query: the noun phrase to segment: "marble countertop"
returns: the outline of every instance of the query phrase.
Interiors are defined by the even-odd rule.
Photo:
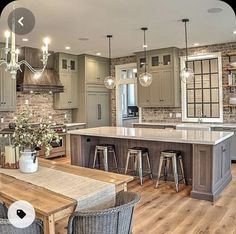
[[[168,142],[179,143],[198,144],[211,145],[215,145],[233,136],[234,134],[233,132],[213,131],[186,130],[164,129],[136,128],[114,127],[99,127],[95,128],[90,128],[86,129],[74,130],[70,131],[70,134],[75,135],[91,136],[104,137],[116,138],[127,139],[143,140],[152,141]]]
[[[216,127],[231,128],[235,128],[236,130],[236,123],[199,123],[186,123],[168,122],[141,122],[137,123],[133,123],[134,127],[136,125],[140,125],[157,126],[193,126],[201,128],[205,126],[206,127]]]
[[[86,123],[66,123],[65,125],[66,127],[70,127],[77,126],[86,125]]]

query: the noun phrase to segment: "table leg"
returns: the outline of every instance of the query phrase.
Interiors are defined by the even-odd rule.
[[[54,216],[52,215],[49,216],[43,219],[44,230],[44,234],[55,234],[55,225]]]

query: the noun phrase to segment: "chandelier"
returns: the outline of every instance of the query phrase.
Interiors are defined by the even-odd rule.
[[[15,79],[18,70],[22,71],[20,66],[24,65],[29,68],[29,70],[33,73],[35,78],[39,78],[42,74],[46,68],[49,55],[50,55],[48,51],[48,46],[50,42],[50,38],[44,38],[43,43],[44,41],[44,45],[42,47],[42,57],[41,61],[43,65],[41,69],[35,69],[25,60],[23,60],[19,61],[19,55],[20,51],[19,48],[16,48],[15,24],[15,17],[13,17],[12,22],[12,28],[11,32],[7,31],[5,33],[6,42],[5,44],[5,48],[3,48],[4,52],[4,58],[0,59],[0,66],[5,64],[6,68],[6,71],[9,71],[11,75],[12,79]],[[9,40],[10,42],[10,47],[9,44]]]

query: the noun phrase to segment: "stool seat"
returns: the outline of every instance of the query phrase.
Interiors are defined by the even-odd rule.
[[[100,145],[95,146],[99,148],[100,147],[104,147],[105,149],[105,147],[109,149],[107,150],[113,150],[115,147],[115,145],[111,144],[98,144]]]
[[[181,151],[175,150],[163,150],[165,151],[161,151],[161,153],[166,153],[175,154],[176,156],[181,155]]]
[[[144,147],[131,147],[133,148],[129,148],[128,150],[141,151],[143,153],[148,153],[148,148]]]

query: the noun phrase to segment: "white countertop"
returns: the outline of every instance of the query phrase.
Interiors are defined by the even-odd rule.
[[[169,142],[178,143],[198,144],[211,145],[215,145],[233,136],[234,132],[212,131],[186,130],[162,129],[135,128],[115,127],[100,127],[96,128],[90,128],[78,130],[73,130],[69,132],[70,134],[79,135],[92,136],[105,137],[127,139],[131,139],[153,141]]]
[[[66,127],[70,127],[77,126],[86,125],[86,123],[66,123],[65,125]]]
[[[219,127],[232,128],[236,128],[236,123],[212,123],[214,124],[208,123],[184,123],[168,122],[141,122],[137,123],[133,123],[133,125],[140,125],[157,126],[191,126],[199,126],[199,128],[204,127]]]

